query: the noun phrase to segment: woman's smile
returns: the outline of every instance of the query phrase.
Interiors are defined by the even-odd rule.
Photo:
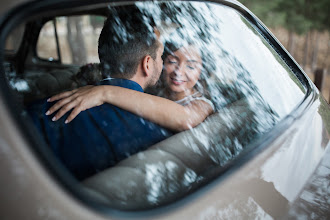
[[[178,86],[182,85],[187,81],[183,80],[180,80],[176,78],[172,77],[170,77],[171,81],[173,84]]]
[[[185,96],[194,92],[194,87],[199,79],[201,73],[202,65],[202,60],[198,49],[192,45],[187,45],[189,46],[182,47],[172,53],[172,54],[168,55],[164,62],[164,69],[163,73],[165,81],[167,85],[167,90],[172,93],[172,95],[176,94],[175,96],[182,97],[180,96]]]

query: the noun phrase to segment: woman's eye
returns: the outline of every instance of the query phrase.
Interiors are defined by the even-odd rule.
[[[193,70],[196,68],[193,66],[189,66],[188,64],[188,67],[187,65],[188,69]]]
[[[174,60],[168,60],[168,63],[171,64],[175,64],[178,63]]]

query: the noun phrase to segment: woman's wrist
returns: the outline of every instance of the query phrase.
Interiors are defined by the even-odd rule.
[[[101,94],[100,92],[101,96],[100,98],[102,103],[109,103],[112,97],[111,98],[112,93],[113,93],[111,89],[112,89],[111,86],[103,85],[101,86],[100,86],[102,91]]]

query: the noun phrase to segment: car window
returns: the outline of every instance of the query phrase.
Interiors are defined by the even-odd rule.
[[[31,47],[25,47],[27,56],[18,56],[11,69],[7,69],[6,75],[9,84],[17,96],[16,102],[22,105],[22,112],[26,119],[27,132],[38,133],[38,143],[35,148],[47,149],[46,159],[52,158],[61,165],[59,169],[80,183],[81,190],[91,198],[101,203],[120,210],[144,210],[171,204],[193,192],[218,177],[240,159],[244,152],[248,152],[271,134],[276,125],[289,116],[305,97],[307,88],[299,79],[300,71],[288,65],[283,51],[273,39],[269,39],[256,25],[237,10],[226,5],[200,2],[138,2],[134,4],[110,4],[103,7],[98,5],[90,16],[85,10],[64,16],[43,19],[48,21],[41,25],[38,19],[27,24],[37,30],[34,35],[22,40]],[[52,106],[47,100],[50,96],[86,85],[99,85],[104,83],[142,92],[150,83],[154,86],[145,89],[146,93],[164,98],[183,106],[200,106],[200,111],[211,112],[196,125],[179,132],[139,116],[139,111],[126,111],[114,104],[98,105],[82,112],[69,124],[64,123],[68,115],[53,123],[54,115],[46,115],[47,110]],[[141,51],[164,44],[163,62],[157,54],[162,48],[141,56],[136,68],[145,68],[138,73],[146,74],[148,65],[141,67],[143,57],[151,58],[154,77],[141,86],[135,82],[134,76],[126,76],[131,60],[135,59],[126,50]],[[107,37],[99,39],[106,15],[110,15],[113,22]],[[126,46],[126,42],[133,40],[136,32],[138,41],[133,45]],[[140,37],[149,31],[153,37]],[[107,46],[103,49],[97,46],[103,42]],[[125,64],[114,62],[126,58]],[[157,105],[152,100],[146,106]],[[174,113],[170,113],[171,119],[178,116]],[[37,57],[33,57],[33,50],[37,50]],[[51,65],[52,61],[59,61],[56,66]],[[135,23],[140,21],[145,30]],[[115,97],[124,103],[125,98]],[[16,63],[25,63],[24,68]],[[140,20],[136,21],[134,12]],[[140,46],[139,41],[143,41],[144,45]],[[120,46],[112,48],[112,44]]]
[[[106,17],[93,15],[85,15],[81,16],[66,16],[58,17],[44,24],[40,32],[36,49],[38,57],[44,59],[51,61],[60,59],[61,63],[66,64],[82,65],[88,63],[99,62],[96,48],[98,36],[104,21]]]
[[[51,61],[55,59],[57,60],[59,59],[59,55],[57,49],[56,34],[55,29],[56,21],[48,21],[44,26],[40,32],[40,35],[37,46],[37,53],[40,58],[43,58],[48,60]]]

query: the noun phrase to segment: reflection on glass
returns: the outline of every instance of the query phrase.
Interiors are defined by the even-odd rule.
[[[163,73],[158,84],[146,92],[171,99],[166,92],[166,80],[172,80],[176,86],[182,81],[166,75],[168,65],[179,69],[183,64],[188,78],[193,76],[194,71],[198,73],[195,81],[194,91],[198,92],[205,102],[210,103],[214,109],[214,113],[196,127],[177,133],[157,144],[146,146],[144,150],[109,165],[97,169],[93,174],[82,178],[83,185],[94,195],[99,195],[103,201],[113,207],[126,210],[146,209],[170,203],[192,191],[216,176],[227,163],[233,160],[250,144],[267,132],[294,109],[304,96],[304,89],[291,71],[271,47],[246,19],[229,7],[213,4],[194,2],[181,2],[149,3],[145,2],[136,4],[149,30],[153,32],[154,24],[160,32],[161,39],[165,44]],[[82,64],[74,60],[74,50],[78,47],[88,50],[87,57],[82,57],[83,62],[95,62],[95,52],[98,47],[93,35],[100,33],[100,16],[92,17],[83,16],[74,18],[62,17],[57,19],[58,25],[62,24],[63,32],[58,28],[60,40],[65,37],[72,52],[72,59],[59,64],[61,68],[49,65],[44,69],[35,59],[34,68],[26,67],[19,75],[15,70],[7,71],[7,77],[11,86],[23,100],[25,106],[30,106],[34,101],[84,85],[96,83],[109,75],[104,74],[105,70],[111,70],[111,65],[88,64],[79,69],[74,64]],[[129,41],[131,36],[121,25],[119,18],[115,35],[118,41]],[[39,119],[45,120],[45,113],[47,109],[29,108],[29,112]],[[64,121],[54,124],[57,137],[61,138]],[[93,43],[86,47],[82,47],[81,32],[88,39],[94,38]],[[108,6],[107,11],[115,17],[119,6]],[[129,141],[131,149],[139,141],[140,137]],[[97,146],[97,136],[88,139],[92,145]],[[91,150],[87,156],[94,157],[108,153],[100,152],[94,155]],[[104,119],[101,126],[107,127],[110,122]],[[195,54],[182,61],[181,56]],[[39,126],[42,134],[48,127]],[[250,206],[255,209],[253,200],[249,199]],[[45,49],[42,44],[38,45],[38,51]],[[51,140],[45,137],[45,142],[51,145]],[[55,45],[50,54],[56,51]],[[45,34],[41,32],[39,39]],[[147,122],[141,118],[142,124]],[[48,28],[46,23],[43,30]],[[88,73],[86,78],[84,71]]]
[[[145,175],[147,198],[142,207],[135,206],[126,199],[125,203],[130,203],[132,209],[143,208],[167,203],[171,197],[177,198],[193,188],[208,177],[210,170],[219,168],[234,158],[250,143],[262,134],[268,131],[282,118],[291,112],[304,95],[301,89],[291,80],[294,76],[286,66],[277,61],[280,60],[263,39],[246,20],[234,11],[223,7],[210,7],[210,5],[197,3],[191,4],[177,4],[169,3],[161,9],[154,5],[152,14],[160,15],[164,12],[169,23],[178,23],[185,28],[196,45],[202,48],[203,66],[205,70],[202,77],[210,98],[216,106],[217,113],[211,116],[197,128],[177,135],[168,140],[168,145],[164,144],[152,147],[163,152],[162,158],[166,158],[151,164],[147,161],[137,168]],[[174,37],[163,28],[165,41],[182,41],[183,35]],[[90,187],[98,177],[92,177],[86,181]],[[140,6],[150,13],[150,8],[145,3]],[[134,160],[145,153],[141,153],[129,159]],[[170,146],[172,140],[176,140],[175,146]],[[285,85],[273,83],[283,81]],[[293,94],[289,97],[285,96],[288,92]],[[167,159],[166,155],[175,155]],[[189,173],[190,178],[183,178]],[[120,194],[125,194],[124,189]],[[183,157],[181,152],[186,153]],[[149,157],[143,156],[144,160]]]

